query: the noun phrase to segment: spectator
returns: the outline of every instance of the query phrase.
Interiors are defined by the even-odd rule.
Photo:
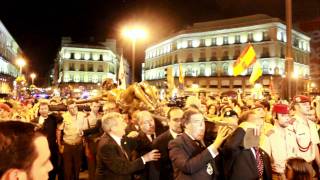
[[[15,121],[8,121],[4,122],[0,122],[0,179],[7,180],[25,179],[44,180],[48,179],[48,174],[53,168],[53,167],[49,159],[50,157],[50,152],[47,139],[44,135],[39,132],[34,132],[35,128],[32,124]]]

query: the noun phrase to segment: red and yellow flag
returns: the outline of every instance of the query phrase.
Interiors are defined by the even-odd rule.
[[[242,52],[238,58],[233,65],[233,75],[235,76],[239,75],[254,63],[255,63],[256,59],[256,54],[252,45],[250,43]]]
[[[249,82],[252,84],[254,84],[257,79],[259,79],[260,76],[262,76],[263,72],[260,64],[259,61],[256,61],[254,65],[252,73],[250,77]]]

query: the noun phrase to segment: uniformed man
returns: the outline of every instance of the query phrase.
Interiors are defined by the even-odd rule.
[[[272,109],[272,113],[274,124],[273,128],[268,134],[264,142],[260,147],[265,150],[271,158],[272,174],[274,180],[285,180],[285,175],[284,173],[286,160],[292,157],[296,157],[295,146],[296,148],[295,136],[294,132],[288,130],[287,127],[289,126],[291,118],[289,114],[289,106],[284,104],[275,104]]]
[[[292,129],[296,136],[296,140],[297,156],[302,158],[306,160],[307,162],[312,163],[312,161],[317,160],[316,162],[318,166],[319,167],[320,167],[319,152],[318,146],[320,142],[318,133],[317,132],[317,125],[313,122],[307,119],[310,112],[310,98],[306,96],[300,95],[294,97],[293,101],[294,115],[294,120],[293,124]]]
[[[87,158],[88,167],[89,177],[90,180],[95,180],[96,160],[97,144],[99,137],[102,134],[98,132],[99,133],[94,133],[87,136],[86,135],[85,146],[85,154]],[[86,130],[87,129],[96,127],[98,120],[101,120],[102,116],[102,113],[99,112],[101,105],[99,102],[92,102],[90,108],[92,109],[91,110],[86,119],[86,123],[84,125]]]
[[[68,100],[67,105],[68,110],[63,116],[63,122],[59,126],[57,132],[57,139],[60,151],[63,155],[64,173],[64,180],[78,180],[80,171],[83,145],[82,133],[86,123],[85,118],[85,114],[81,112],[78,112],[77,106],[73,100]],[[63,143],[61,143],[61,138],[62,132],[63,130]]]

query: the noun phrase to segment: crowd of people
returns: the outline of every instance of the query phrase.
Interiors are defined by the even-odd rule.
[[[238,93],[235,97],[209,96],[189,96],[183,104],[176,103],[159,102],[155,109],[141,108],[122,110],[123,105],[119,104],[116,100],[99,100],[79,105],[79,101],[72,99],[62,100],[58,98],[53,98],[49,100],[29,101],[23,104],[13,100],[6,100],[0,103],[0,179],[56,179],[75,180],[79,179],[80,171],[87,168],[90,180],[116,179],[155,180],[161,179],[169,180],[173,179],[182,180],[194,179],[249,180],[257,179],[294,180],[304,180],[319,179],[320,165],[319,147],[320,98],[301,95],[295,96],[290,102],[268,98],[261,100],[256,100]]]

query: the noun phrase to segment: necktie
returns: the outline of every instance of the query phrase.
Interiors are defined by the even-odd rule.
[[[256,158],[257,167],[259,176],[259,178],[261,178],[263,174],[263,161],[260,151],[258,147],[255,147],[254,150],[255,150]]]
[[[124,150],[122,146],[120,146],[120,148],[122,152],[126,157],[129,161],[129,157],[125,150]]]
[[[155,135],[153,134],[151,134],[152,143],[155,138]]]
[[[202,149],[205,149],[206,148],[200,140],[194,140],[198,146]]]

